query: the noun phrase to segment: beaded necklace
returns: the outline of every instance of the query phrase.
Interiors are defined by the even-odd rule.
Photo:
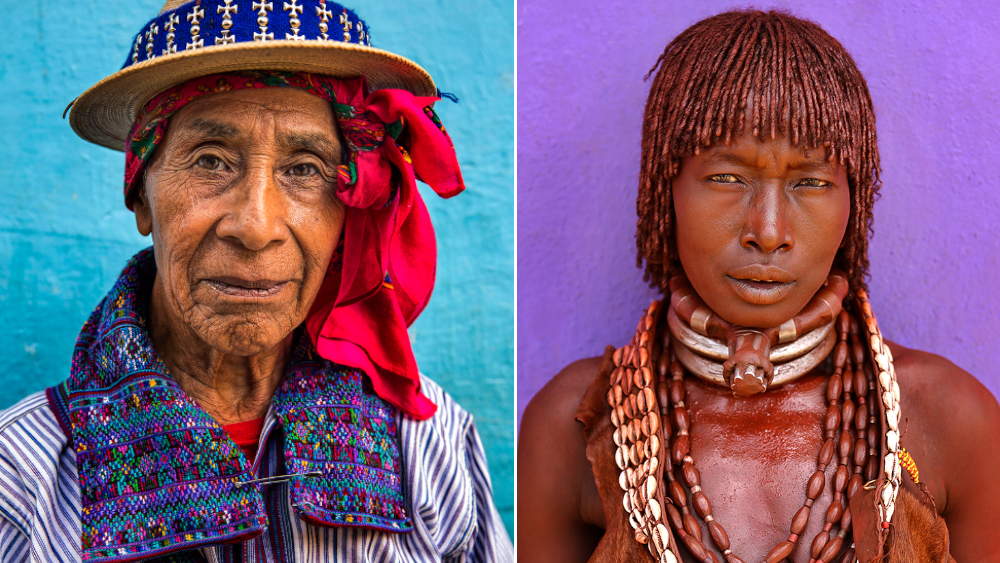
[[[712,542],[728,563],[743,563],[732,551],[726,530],[713,516],[710,502],[701,489],[700,475],[690,454],[690,418],[685,404],[684,369],[671,351],[671,336],[665,325],[658,301],[654,301],[641,319],[631,343],[615,351],[608,395],[620,484],[624,491],[623,504],[637,541],[647,546],[654,559],[662,563],[676,563],[681,554],[673,537],[675,533],[697,560],[707,563],[719,563],[715,553],[707,548],[692,510],[706,523]],[[864,291],[855,292],[864,325],[840,309],[836,317],[836,345],[833,352],[833,371],[826,389],[827,411],[824,417],[824,442],[817,457],[817,470],[807,481],[805,502],[792,518],[789,537],[774,547],[765,559],[766,563],[776,563],[789,556],[806,527],[813,503],[826,485],[825,470],[837,454],[838,465],[832,485],[834,498],[826,513],[824,528],[810,544],[810,562],[853,561],[854,549],[848,543],[852,520],[847,501],[861,486],[876,489],[880,539],[889,525],[901,480],[899,454],[899,392],[889,349],[884,344]],[[879,451],[887,453],[879,464]],[[878,431],[881,420],[886,432]]]

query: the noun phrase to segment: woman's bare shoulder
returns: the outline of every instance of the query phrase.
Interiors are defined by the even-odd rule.
[[[1000,483],[995,478],[995,469],[1000,463],[1000,405],[992,393],[974,376],[941,356],[888,342],[893,356],[901,400],[901,441],[916,461],[920,480],[928,486],[936,501],[938,512],[944,516],[947,523],[951,542],[951,554],[958,560],[991,560],[992,555],[981,548],[976,538],[991,537],[1000,531],[997,518],[1000,514]]]
[[[553,422],[562,427],[566,421],[573,422],[574,415],[585,393],[599,371],[601,356],[578,360],[568,365],[552,378],[531,400],[526,407],[522,418],[521,429],[522,434],[533,426],[539,424],[548,429]]]
[[[947,359],[936,354],[908,348],[892,342],[886,342],[890,347],[900,389],[904,418],[909,414],[934,421],[934,426],[949,434],[954,433],[971,437],[984,432],[993,436],[1000,430],[1000,405],[994,395],[974,376]],[[947,436],[954,439],[960,436]]]
[[[586,455],[585,427],[577,418],[578,409],[600,369],[602,358],[596,357],[573,362],[562,370],[545,385],[527,405],[522,418],[518,440],[518,560],[570,563],[587,561],[601,536],[600,526],[604,518],[591,467]]]

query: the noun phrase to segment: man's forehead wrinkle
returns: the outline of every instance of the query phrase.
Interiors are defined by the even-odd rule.
[[[199,117],[182,124],[182,129],[188,129],[208,137],[225,138],[234,138],[238,136],[240,132],[238,128],[233,125]]]
[[[335,152],[339,151],[339,144],[335,138],[327,134],[315,132],[310,132],[288,131],[279,134],[277,139],[278,145],[288,148],[300,148],[322,152]]]

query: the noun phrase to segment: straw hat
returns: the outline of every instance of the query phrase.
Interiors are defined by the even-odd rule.
[[[327,0],[168,0],[158,16],[146,24],[135,37],[124,68],[95,84],[74,101],[68,118],[74,131],[85,140],[116,150],[123,150],[131,126],[143,105],[156,94],[190,79],[211,74],[247,70],[301,71],[338,77],[365,76],[370,89],[396,88],[407,90],[419,96],[436,96],[437,90],[430,75],[417,64],[401,56],[370,46],[368,27],[354,12]]]

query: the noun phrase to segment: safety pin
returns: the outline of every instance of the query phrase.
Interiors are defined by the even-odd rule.
[[[322,476],[322,472],[318,471],[296,474],[275,476],[256,479],[243,482],[238,481],[234,484],[238,487],[241,487],[252,484],[258,484],[262,485],[275,483],[303,477],[317,477]]]

